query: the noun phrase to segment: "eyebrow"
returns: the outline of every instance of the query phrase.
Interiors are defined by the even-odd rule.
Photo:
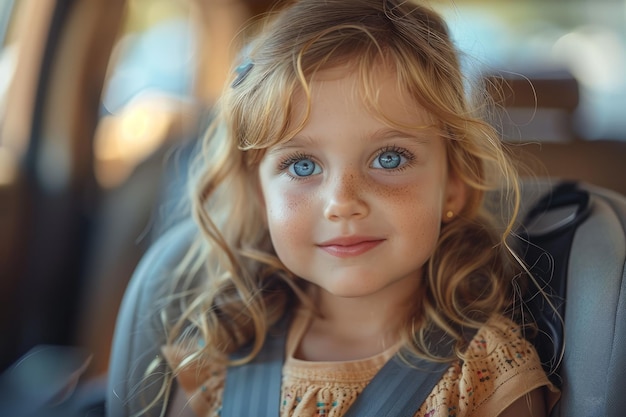
[[[366,138],[372,142],[387,141],[397,139],[409,140],[418,144],[425,144],[430,143],[435,135],[431,128],[425,128],[424,131],[432,131],[419,134],[405,130],[401,130],[394,128],[382,128],[367,134]],[[320,140],[316,138],[308,135],[297,135],[285,142],[276,145],[267,150],[271,154],[294,148],[300,148],[316,144]]]
[[[435,134],[435,132],[432,132],[432,128],[427,127],[423,131],[415,132],[411,132],[407,130],[400,130],[393,128],[386,128],[380,129],[370,136],[372,138],[375,140],[388,140],[396,138],[408,139],[414,141],[418,143],[426,143],[430,142]]]
[[[291,139],[285,142],[279,143],[273,146],[268,149],[267,153],[271,154],[279,152],[287,149],[294,148],[299,148],[304,147],[307,145],[300,142],[305,142],[310,145],[314,145],[318,140],[313,137],[306,135],[304,136],[300,135],[296,135]]]

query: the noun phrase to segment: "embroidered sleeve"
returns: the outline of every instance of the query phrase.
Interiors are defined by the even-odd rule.
[[[531,343],[524,339],[517,324],[503,318],[493,319],[477,332],[468,349],[468,360],[462,364],[458,363],[450,367],[447,373],[433,390],[417,415],[429,417],[440,416],[452,417],[483,416],[496,416],[522,396],[539,387],[547,387],[547,405],[551,408],[558,398],[558,391],[549,381],[541,365],[540,359]]]

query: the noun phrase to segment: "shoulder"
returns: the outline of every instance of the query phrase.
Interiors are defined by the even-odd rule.
[[[506,363],[514,366],[523,363],[528,360],[533,360],[534,349],[531,343],[525,339],[522,329],[518,324],[507,318],[502,316],[494,316],[489,320],[476,332],[467,349],[466,354],[466,365],[471,366],[473,362],[484,360],[488,358],[490,362],[501,356]]]
[[[546,387],[553,395],[550,400],[558,398],[557,390],[549,381],[534,346],[524,338],[523,329],[511,320],[501,316],[496,316],[487,321],[474,335],[465,353],[465,360],[452,365],[432,393],[423,410],[425,415],[440,415],[435,412],[444,408],[455,410],[457,415],[470,416],[497,415],[516,401],[536,389]]]
[[[468,347],[466,359],[462,367],[462,373],[464,380],[468,381],[475,397],[473,405],[476,415],[496,415],[521,397],[540,387],[548,387],[550,391],[556,391],[548,379],[535,348],[524,336],[522,328],[511,320],[501,316],[495,316],[488,321],[476,334]]]

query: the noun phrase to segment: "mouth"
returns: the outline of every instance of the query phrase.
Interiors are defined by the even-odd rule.
[[[349,237],[344,237],[330,240],[317,245],[320,249],[333,256],[341,258],[347,258],[361,255],[375,248],[385,241],[385,239],[374,237],[366,237],[353,236]]]

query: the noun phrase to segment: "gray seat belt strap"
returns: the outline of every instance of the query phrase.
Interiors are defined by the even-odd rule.
[[[248,416],[263,417],[278,417],[279,413],[282,379],[282,369],[285,355],[286,333],[288,326],[289,318],[283,318],[267,335],[265,343],[255,358],[245,365],[229,367],[227,372],[223,397],[221,416],[226,417],[244,417]],[[242,353],[236,353],[234,357],[243,357]]]
[[[388,361],[367,386],[343,417],[412,417],[416,412],[449,367],[450,363],[437,363],[418,358],[403,358],[397,355]],[[246,365],[229,367],[226,378],[221,417],[279,417],[282,373],[285,352],[286,332],[288,320],[284,319],[268,336],[264,345],[255,359]],[[450,346],[443,338],[442,346]]]
[[[404,354],[398,353],[384,365],[355,401],[344,417],[413,417],[452,364],[448,362],[437,362],[417,357],[407,352]],[[439,330],[428,333],[426,337],[434,354],[440,357],[448,357],[453,353],[455,341],[449,336]],[[465,339],[471,341],[477,331],[473,329],[463,329],[462,332]]]
[[[449,363],[440,363],[423,360],[411,360],[411,367],[400,358],[397,354],[385,364],[363,391],[344,416],[345,417],[413,417],[450,365]]]

